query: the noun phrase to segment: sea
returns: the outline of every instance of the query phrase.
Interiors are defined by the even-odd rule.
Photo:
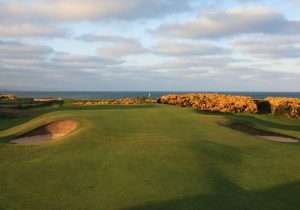
[[[237,95],[250,96],[257,99],[261,99],[265,98],[269,96],[274,97],[291,97],[300,98],[300,92],[227,92],[195,91],[93,91],[89,92],[87,91],[83,92],[71,91],[61,91],[57,92],[47,91],[5,91],[4,93],[9,93],[14,94],[18,97],[41,98],[57,98],[68,99],[91,100],[103,100],[112,99],[131,98],[146,97],[153,98],[157,98],[163,95],[172,94],[196,93],[216,93],[232,95]]]

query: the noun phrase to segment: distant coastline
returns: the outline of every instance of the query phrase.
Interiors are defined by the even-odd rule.
[[[111,99],[119,99],[128,97],[129,98],[136,98],[145,96],[148,97],[150,92],[150,98],[157,98],[163,95],[172,94],[195,93],[217,93],[233,95],[237,95],[250,96],[257,99],[261,99],[265,98],[269,96],[274,97],[291,97],[300,98],[300,92],[236,92],[202,91],[73,91],[17,91],[13,91],[5,90],[0,92],[5,93],[14,93],[17,97],[44,98],[60,98],[64,99],[97,100],[104,99],[102,100]]]

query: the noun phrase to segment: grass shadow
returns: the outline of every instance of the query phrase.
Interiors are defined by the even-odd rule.
[[[210,174],[215,188],[214,192],[210,194],[203,194],[182,198],[176,198],[169,200],[159,202],[155,202],[133,207],[125,208],[122,210],[175,210],[218,210],[222,209],[235,210],[276,210],[296,210],[300,209],[300,201],[298,198],[300,191],[300,182],[290,183],[262,190],[250,191],[244,189],[218,173],[212,171]]]
[[[191,148],[196,151],[203,155],[207,156],[209,160],[214,160],[214,162],[224,162],[231,163],[236,164],[234,163],[239,163],[243,160],[242,159],[240,152],[238,148],[223,144],[219,144],[211,141],[204,140],[200,142],[202,143],[201,144],[197,144],[191,143]],[[215,163],[210,163],[213,164]]]
[[[267,127],[278,129],[294,131],[300,131],[300,125],[296,125],[279,123],[267,120],[264,120],[260,118],[249,115],[244,114],[226,113],[211,112],[207,112],[196,110],[195,111],[196,113],[204,115],[212,115],[216,116],[216,115],[225,117],[227,119],[231,121],[229,122],[238,122],[245,123],[251,125],[258,125],[262,126]],[[280,117],[273,116],[275,117],[273,118],[277,118],[279,119]]]
[[[228,119],[232,121],[240,121],[245,122],[249,124],[262,125],[260,126],[268,127],[285,130],[296,131],[300,132],[300,127],[299,125],[295,125],[279,123],[271,121],[265,120],[251,116],[247,115],[233,115],[235,114],[226,116],[227,118]]]
[[[122,110],[139,109],[154,108],[158,106],[154,104],[142,104],[140,105],[104,105],[86,106],[80,106],[76,107],[74,106],[58,108],[52,109],[55,111],[75,110],[109,110],[107,109]]]

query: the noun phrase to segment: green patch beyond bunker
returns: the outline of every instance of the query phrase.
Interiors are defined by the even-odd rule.
[[[0,209],[52,209],[118,209],[123,210],[160,209],[179,210],[183,209],[234,210],[300,210],[300,142],[300,120],[292,119],[264,114],[259,115],[241,114],[228,114],[208,113],[186,108],[157,104],[146,105],[113,105],[49,108],[30,116],[0,118]],[[289,139],[291,141],[281,142],[264,139],[263,136],[273,136],[273,140]],[[42,136],[43,142],[35,141]]]

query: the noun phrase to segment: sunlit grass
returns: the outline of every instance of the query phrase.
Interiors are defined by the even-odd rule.
[[[300,209],[298,198],[300,191],[300,154],[299,143],[294,144],[270,142],[227,128],[226,124],[232,121],[240,121],[254,124],[258,127],[300,137],[300,121],[264,115],[230,114],[210,114],[197,112],[192,109],[161,105],[139,105],[137,106],[110,106],[57,108],[56,111],[43,114],[37,118],[24,120],[8,119],[0,121],[8,125],[1,127],[0,136],[1,140],[0,149],[0,209],[231,209]],[[67,118],[77,120],[80,124],[80,128],[71,134],[57,141],[40,145],[17,145],[7,144],[8,136],[13,136],[54,120]]]

